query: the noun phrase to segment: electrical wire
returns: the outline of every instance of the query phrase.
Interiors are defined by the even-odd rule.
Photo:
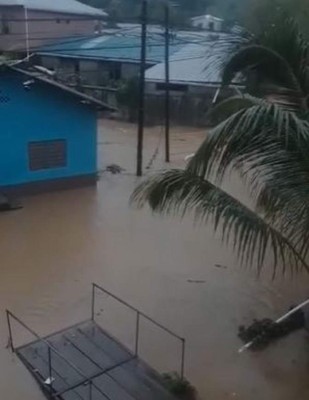
[[[50,54],[55,57],[72,58],[76,58],[100,61],[95,54],[91,55],[87,54],[84,58],[82,54],[66,54],[70,52],[86,51],[88,53],[103,50],[122,50],[141,49],[141,44],[118,46],[99,46],[91,48],[81,48],[79,47],[57,48],[57,44],[46,45],[46,49],[36,46],[31,46],[31,51],[34,53],[39,53],[46,56]],[[212,37],[207,37],[201,38],[199,34],[198,40],[187,40],[184,38],[178,36],[175,43],[171,45],[179,46],[183,43],[188,44],[205,44],[211,42],[214,48],[219,40]],[[90,36],[92,37],[82,35],[79,37],[71,37],[64,41],[62,40],[59,45],[67,45],[79,42],[95,40],[100,37],[96,34]],[[105,33],[102,37],[106,36],[113,37],[118,37],[122,35],[127,38],[127,32],[136,30],[136,26],[132,26],[118,29],[114,32]],[[189,60],[203,59],[210,56],[202,55],[192,56],[177,58],[171,58],[170,61],[172,63]],[[165,43],[148,43],[147,48],[158,47],[164,47]],[[135,63],[139,61],[136,58],[128,57],[125,60],[122,56],[122,60],[126,61],[129,63]],[[158,33],[151,32],[148,36],[153,40],[157,40],[158,36],[162,36]],[[28,38],[34,41],[47,39],[48,37],[44,37]],[[129,37],[137,38],[141,36],[137,33],[132,33]],[[150,63],[157,63],[157,60],[151,60],[151,58],[147,61]],[[60,39],[58,37],[54,39]],[[106,61],[103,58],[102,61]]]
[[[160,131],[158,143],[151,158],[150,159],[145,169],[150,170],[152,168],[153,164],[158,156],[161,145],[162,140],[163,136],[164,128],[161,124],[161,131]]]
[[[87,51],[87,52],[91,51],[106,50],[129,49],[137,49],[142,46],[139,44],[128,45],[118,46],[99,46],[86,48],[86,47],[82,48],[78,47],[65,48],[61,47],[57,48],[57,45],[62,45],[63,42],[55,44],[47,44],[45,48],[41,46],[32,48],[33,52],[36,48],[41,53],[57,53],[55,52],[63,53],[68,52]],[[216,44],[213,40],[205,41],[201,41],[197,42],[197,41],[186,42],[186,44],[205,44],[209,42],[213,43],[214,48]],[[163,47],[166,45],[163,43],[147,43],[147,47]],[[179,46],[183,43],[175,43],[170,46]],[[80,38],[76,41],[84,39]],[[67,43],[70,44],[69,40]]]

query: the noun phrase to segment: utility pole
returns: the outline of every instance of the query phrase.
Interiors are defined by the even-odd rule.
[[[140,66],[139,89],[139,106],[138,127],[137,150],[137,169],[136,176],[142,176],[143,171],[143,140],[144,132],[145,110],[145,79],[146,61],[147,27],[147,0],[142,0],[141,25],[141,53]]]
[[[28,14],[28,10],[26,6],[24,6],[24,11],[25,23],[25,27],[26,45],[26,55],[27,53],[26,61],[29,61],[30,56],[30,52],[29,35],[29,25]]]
[[[166,1],[165,6],[165,161],[170,163],[170,86],[169,88],[170,81],[169,60],[170,28],[169,30],[170,17],[170,13],[168,1]]]

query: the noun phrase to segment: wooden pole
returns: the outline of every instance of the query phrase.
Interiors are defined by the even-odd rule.
[[[137,150],[137,165],[136,176],[142,176],[143,170],[143,141],[144,131],[145,109],[145,80],[146,58],[146,52],[147,30],[147,0],[142,0],[141,26],[141,53],[140,66],[139,89],[139,106],[138,127]]]
[[[169,61],[170,55],[170,12],[169,5],[167,2],[165,5],[165,161],[170,163],[170,59]]]
[[[169,5],[167,2],[165,5],[165,161],[170,163],[170,86],[169,88],[170,80],[169,56],[169,50],[170,32],[169,28],[170,18]]]

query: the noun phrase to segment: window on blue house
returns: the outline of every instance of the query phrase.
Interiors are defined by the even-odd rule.
[[[62,139],[55,140],[39,141],[28,142],[28,153],[29,167],[30,171],[34,171],[65,167],[67,164],[67,144],[66,140]]]

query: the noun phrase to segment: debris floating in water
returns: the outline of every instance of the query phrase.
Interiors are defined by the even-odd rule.
[[[111,164],[106,167],[106,170],[107,172],[111,172],[113,174],[119,174],[126,170],[120,166],[116,164]]]
[[[303,311],[299,309],[285,319],[278,322],[270,319],[254,320],[252,324],[248,327],[240,326],[238,336],[247,344],[241,348],[240,351],[241,352],[249,348],[253,350],[261,350],[267,347],[270,343],[283,337],[294,331],[301,329],[305,327],[305,315]]]
[[[51,385],[55,380],[56,379],[52,377],[48,377],[44,382],[44,384],[49,385]]]
[[[218,264],[213,265],[217,268],[223,269],[227,269],[228,267],[224,265]]]
[[[12,211],[17,210],[22,208],[22,205],[18,202],[15,200],[10,199],[8,196],[2,193],[0,193],[0,212],[8,211]]]

